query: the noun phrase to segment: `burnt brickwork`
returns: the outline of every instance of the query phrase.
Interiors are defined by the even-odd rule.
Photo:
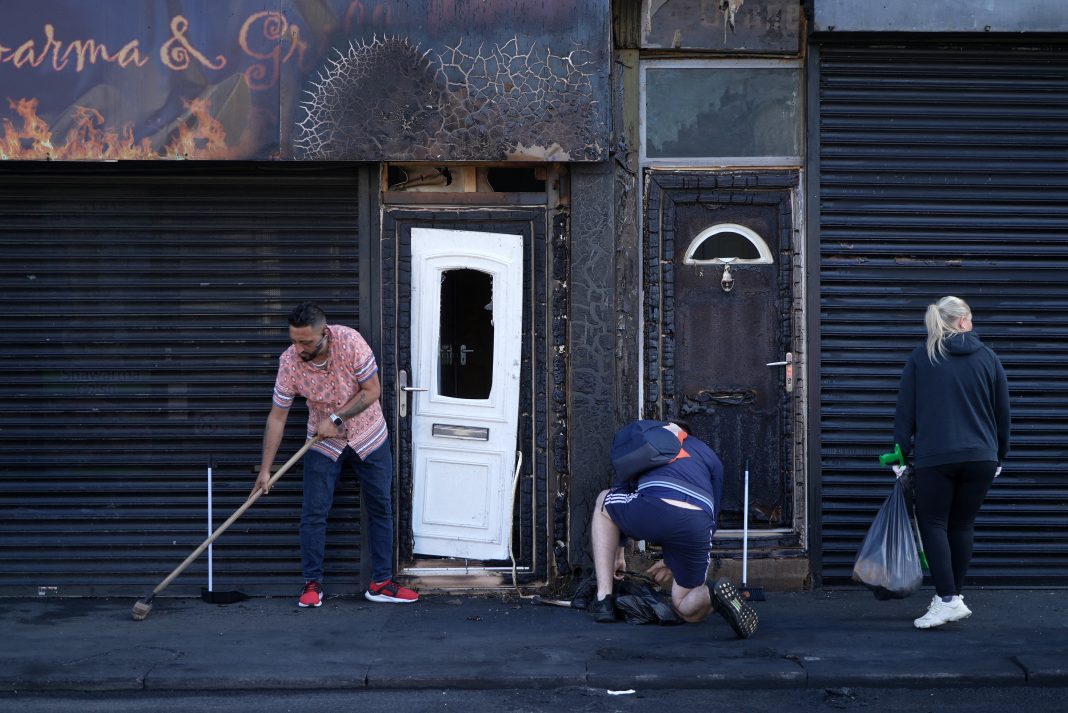
[[[515,38],[501,44],[473,44],[459,39],[450,47],[423,49],[402,37],[377,37],[365,42],[355,42],[335,51],[319,73],[308,80],[293,140],[295,157],[306,160],[512,160],[587,161],[606,156],[604,120],[596,98],[600,66],[594,55],[578,46],[557,50],[534,43],[524,44]]]
[[[570,346],[571,350],[570,389],[570,536],[571,566],[590,564],[588,523],[597,494],[609,484],[608,449],[616,426],[613,405],[616,398],[615,361],[615,233],[612,224],[614,179],[611,163],[572,168],[572,198]]]

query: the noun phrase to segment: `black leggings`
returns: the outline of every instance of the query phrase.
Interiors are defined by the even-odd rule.
[[[937,594],[942,597],[960,594],[972,556],[975,518],[993,480],[997,463],[984,461],[956,463],[916,469],[915,476],[916,512],[924,548]]]

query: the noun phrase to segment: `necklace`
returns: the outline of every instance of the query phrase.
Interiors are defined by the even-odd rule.
[[[326,358],[322,363],[318,363],[312,362],[312,365],[317,368],[324,368],[328,362],[329,361],[329,357]]]

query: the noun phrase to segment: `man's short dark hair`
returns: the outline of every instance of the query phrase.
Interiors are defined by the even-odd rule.
[[[305,302],[300,304],[291,311],[288,318],[289,325],[293,327],[320,327],[326,323],[326,316],[324,312],[316,303],[310,302]]]

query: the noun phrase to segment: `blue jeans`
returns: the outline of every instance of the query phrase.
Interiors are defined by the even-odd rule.
[[[304,459],[303,500],[300,528],[300,543],[302,568],[305,581],[323,581],[327,520],[333,502],[335,488],[343,472],[347,471],[359,477],[362,503],[368,514],[369,540],[373,580],[378,583],[392,577],[393,521],[391,488],[393,475],[393,466],[389,438],[363,460],[347,446],[336,462],[314,450],[309,450]]]

